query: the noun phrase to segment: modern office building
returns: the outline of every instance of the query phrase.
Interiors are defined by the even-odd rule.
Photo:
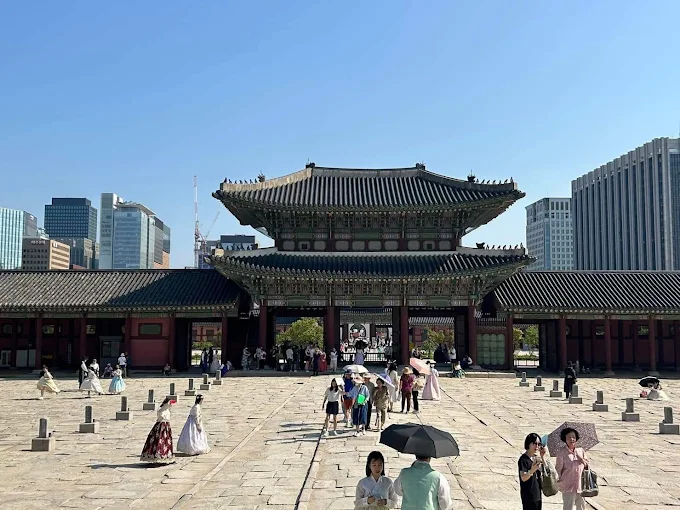
[[[53,198],[52,203],[45,206],[45,210],[44,227],[47,234],[52,238],[62,237],[75,238],[86,238],[96,242],[97,240],[97,209],[92,206],[90,200],[83,198]]]
[[[69,246],[70,250],[71,265],[86,269],[99,269],[99,264],[100,248],[98,244],[87,238],[82,238],[54,237],[53,239]]]
[[[140,204],[127,202],[118,205],[114,213],[113,258],[113,269],[154,269],[155,240],[156,236],[155,215],[151,210]]]
[[[33,215],[24,211],[0,207],[0,270],[16,269],[20,269],[22,262],[22,239],[25,237],[32,237],[37,235],[37,218]]]
[[[70,267],[70,249],[68,245],[52,239],[32,238],[24,238],[22,242],[22,262],[21,269],[29,271],[62,270],[68,270]]]
[[[572,197],[574,224],[575,269],[594,270],[680,270],[680,139],[666,138],[657,138],[572,181]]]
[[[537,258],[535,262],[526,268],[526,270],[542,271],[549,270],[571,270],[573,266],[573,228],[571,214],[571,198],[543,198],[526,207],[526,238],[528,255]]]
[[[212,269],[213,267],[205,262],[204,257],[214,254],[215,249],[221,249],[226,251],[243,250],[256,250],[259,246],[254,235],[243,235],[237,234],[235,235],[221,235],[219,239],[215,240],[206,240],[205,245],[205,250],[199,254],[199,269]]]
[[[100,207],[100,250],[99,269],[113,269],[113,247],[114,225],[114,213],[117,209],[119,204],[125,203],[123,198],[114,193],[102,193]]]
[[[155,225],[154,256],[154,269],[169,269],[170,265],[170,228],[166,225],[157,217],[155,217]]]

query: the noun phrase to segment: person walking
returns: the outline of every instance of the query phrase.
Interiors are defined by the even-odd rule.
[[[520,496],[523,510],[542,510],[542,481],[540,468],[545,462],[546,449],[542,444],[540,436],[534,432],[526,436],[524,443],[525,451],[518,459],[518,467],[520,483]]]
[[[365,430],[371,430],[371,418],[372,414],[373,400],[372,396],[376,388],[375,384],[371,381],[371,377],[370,373],[363,374],[363,383],[367,388],[369,392],[369,398],[366,405],[367,406],[366,413],[367,416],[366,421]]]
[[[372,451],[368,456],[366,466],[366,477],[359,481],[356,488],[354,505],[355,510],[373,509],[396,508],[399,498],[394,489],[394,484],[392,480],[385,475],[385,461],[383,455],[378,451]]]
[[[123,377],[127,377],[127,359],[125,355],[122,351],[118,359],[118,365],[120,366],[123,376]]]
[[[312,356],[312,363],[311,361],[313,372],[313,376],[318,376],[319,374],[320,359],[321,357],[320,350],[316,347],[313,351]]]
[[[377,430],[382,430],[386,421],[387,409],[390,398],[387,386],[381,378],[379,377],[376,382],[377,386],[371,397],[376,409],[377,420],[376,421],[376,426]]]
[[[37,389],[40,390],[40,395],[39,400],[43,400],[45,392],[53,394],[58,394],[60,390],[55,383],[52,375],[49,371],[46,365],[43,365],[40,378],[37,384]]]
[[[334,428],[332,432],[333,435],[337,435],[337,416],[339,413],[339,401],[342,395],[342,391],[339,387],[335,378],[331,380],[330,386],[325,393],[322,409],[325,408],[326,416],[324,424],[324,436],[328,436],[329,432],[328,430],[330,418],[332,415]]]
[[[567,401],[569,399],[571,394],[573,385],[577,382],[577,375],[573,367],[572,362],[568,362],[567,366],[565,370],[564,388],[565,393]]]
[[[400,381],[401,403],[401,412],[404,413],[404,409],[406,406],[406,413],[410,412],[411,406],[412,389],[415,381],[415,377],[413,375],[410,367],[404,367]]]
[[[400,386],[396,363],[391,362],[388,368],[387,374],[390,379],[393,385],[389,388],[390,399],[388,405],[388,412],[393,412],[393,404],[397,402],[399,397],[399,390]]]
[[[367,422],[367,409],[370,404],[370,394],[368,388],[365,386],[361,377],[357,376],[355,383],[350,395],[351,395],[353,401],[352,414],[352,424],[356,427],[355,436],[365,435],[365,429]]]
[[[157,412],[157,420],[148,435],[140,457],[140,461],[155,464],[165,464],[174,462],[174,456],[172,432],[170,424],[170,406],[176,403],[166,396]]]
[[[452,505],[450,486],[444,475],[433,469],[430,464],[431,458],[416,454],[416,460],[410,467],[402,469],[394,484],[395,493],[402,497],[401,510],[449,510]]]
[[[203,395],[196,395],[195,403],[192,407],[186,422],[180,434],[177,445],[177,450],[188,455],[200,455],[210,452],[210,448],[208,443],[206,431],[203,425],[201,407],[203,400]]]
[[[342,378],[343,388],[343,405],[345,428],[351,428],[352,424],[351,414],[354,402],[352,396],[352,392],[355,386],[351,371],[346,371]]]
[[[579,438],[579,432],[572,428],[568,427],[562,430],[560,434],[561,440],[566,444],[566,448],[560,450],[557,456],[555,468],[558,476],[558,489],[562,492],[563,506],[563,510],[585,510],[585,501],[581,494],[582,490],[581,483],[581,477],[584,470],[589,464],[588,458],[584,449],[577,446]]]
[[[338,354],[335,348],[333,348],[330,353],[330,369],[334,374],[337,372],[338,358]]]
[[[290,345],[289,345],[286,350],[286,358],[288,371],[290,372],[294,371],[294,352]]]
[[[414,380],[411,392],[413,403],[413,407],[414,413],[419,413],[419,403],[418,398],[420,393],[425,386],[425,377],[421,374],[414,370]]]

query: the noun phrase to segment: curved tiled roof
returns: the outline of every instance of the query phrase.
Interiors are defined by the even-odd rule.
[[[498,303],[503,310],[514,312],[544,312],[551,313],[574,312],[614,313],[618,312],[637,313],[680,313],[680,272],[660,271],[555,271],[553,272],[522,272],[515,274],[500,284],[493,292]]]
[[[211,264],[218,266],[225,264],[239,267],[247,271],[258,271],[292,275],[314,273],[349,275],[366,275],[375,277],[418,276],[428,276],[432,277],[448,275],[455,273],[465,274],[511,266],[521,267],[530,263],[533,259],[524,255],[478,255],[453,252],[406,253],[402,252],[378,253],[363,252],[349,253],[312,252],[308,253],[298,252],[281,252],[270,249],[240,252],[210,257]]]
[[[312,167],[283,177],[252,183],[236,183],[224,182],[213,196],[226,202],[232,201],[281,207],[314,207],[328,210],[350,208],[366,208],[389,209],[408,207],[423,207],[450,206],[500,199],[511,203],[524,196],[513,182],[494,184],[485,184],[450,178],[427,171],[421,164],[413,168],[371,170]]]
[[[231,307],[239,298],[239,288],[216,271],[208,270],[114,270],[110,271],[12,271],[0,272],[0,311],[21,309],[122,310],[139,308],[158,309],[179,309]]]

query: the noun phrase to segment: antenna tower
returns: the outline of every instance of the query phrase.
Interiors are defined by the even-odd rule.
[[[201,243],[201,235],[199,226],[198,207],[198,195],[197,180],[197,176],[194,176],[193,186],[194,188],[194,214],[195,218],[194,251],[194,267],[197,268],[199,267],[199,262]]]

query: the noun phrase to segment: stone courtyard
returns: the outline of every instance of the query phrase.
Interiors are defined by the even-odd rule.
[[[168,393],[170,383],[175,381],[180,397],[171,417],[176,442],[194,398],[184,396],[188,377],[128,378],[126,395],[134,415],[132,421],[115,421],[115,414],[120,406],[120,397],[107,395],[88,399],[77,391],[77,381],[54,374],[63,393],[37,401],[36,379],[16,378],[1,379],[2,410],[0,422],[0,509],[105,508],[186,509],[352,509],[356,482],[364,476],[365,458],[372,449],[380,449],[387,458],[387,474],[393,478],[413,460],[379,444],[375,431],[357,438],[345,430],[337,437],[321,438],[323,392],[332,377],[229,377],[205,394],[203,417],[213,451],[197,458],[178,456],[175,465],[148,467],[137,460],[147,434],[155,420],[156,412],[141,410],[149,389],[155,389],[158,402]],[[601,443],[590,452],[591,462],[601,481],[600,496],[589,501],[592,507],[612,510],[680,508],[680,436],[657,434],[665,405],[674,405],[680,388],[678,381],[667,381],[664,386],[672,401],[664,403],[636,399],[640,390],[634,379],[581,378],[580,391],[584,404],[570,404],[564,400],[549,397],[552,379],[544,379],[546,393],[518,387],[518,379],[458,379],[440,378],[443,391],[441,402],[422,402],[420,415],[391,413],[388,423],[419,421],[451,431],[461,447],[461,457],[433,460],[433,465],[449,478],[456,509],[520,509],[516,462],[528,432],[548,433],[565,421],[593,421],[597,426]],[[37,435],[39,417],[48,417],[57,442],[55,452],[31,453],[31,439]],[[98,434],[77,433],[86,405],[92,405],[101,428]],[[640,423],[620,421],[625,397],[635,397]],[[597,390],[604,390],[609,413],[590,411]],[[544,508],[561,509],[561,497],[544,498]]]

